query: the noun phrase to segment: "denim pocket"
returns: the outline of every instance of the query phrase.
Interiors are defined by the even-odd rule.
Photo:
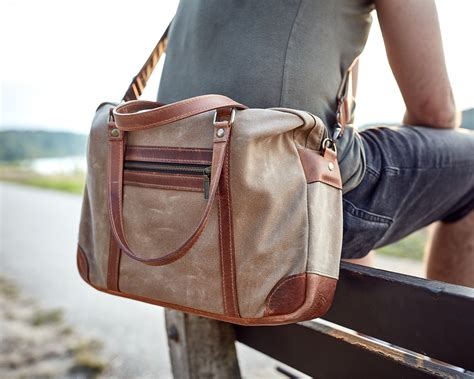
[[[386,232],[392,223],[394,219],[358,208],[354,204],[343,198],[343,237],[342,258],[361,258],[368,254],[373,248],[378,246],[378,244],[383,238]]]

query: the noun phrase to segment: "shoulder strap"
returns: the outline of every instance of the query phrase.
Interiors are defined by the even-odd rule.
[[[337,94],[336,126],[334,135],[331,137],[335,141],[343,135],[344,127],[350,122],[354,108],[354,100],[352,94],[352,71],[358,60],[358,56],[344,74],[340,85]],[[137,100],[141,95],[146,85],[148,80],[157,64],[161,56],[166,51],[168,32],[172,23],[170,23],[157,44],[141,69],[133,79],[123,97],[122,102],[133,100]]]
[[[353,114],[355,107],[355,100],[353,94],[352,86],[353,80],[352,75],[354,67],[357,65],[359,57],[357,57],[345,72],[338,90],[337,95],[336,124],[334,133],[332,137],[333,140],[337,140],[338,138],[342,137],[345,126],[351,122]]]
[[[170,23],[163,34],[159,41],[142,67],[136,76],[133,77],[132,81],[124,95],[121,102],[133,100],[137,100],[141,95],[146,85],[148,80],[157,64],[161,56],[166,50],[168,33],[171,23]]]

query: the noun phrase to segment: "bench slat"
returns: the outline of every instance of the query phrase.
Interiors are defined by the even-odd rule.
[[[343,262],[336,294],[332,308],[324,318],[332,322],[405,348],[469,370],[474,372],[474,289],[437,282],[381,270],[373,269]]]
[[[420,371],[413,367],[406,366],[402,363],[387,359],[373,352],[299,324],[269,327],[251,327],[235,326],[237,340],[302,372],[312,377],[320,379],[331,378],[392,378],[396,379],[403,378],[433,378],[434,376],[426,372]]]

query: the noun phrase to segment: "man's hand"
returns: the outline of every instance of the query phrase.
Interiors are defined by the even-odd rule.
[[[389,62],[405,102],[407,109],[403,120],[404,124],[413,125],[446,128],[454,128],[459,126],[461,121],[460,112],[456,112],[454,100],[451,87],[447,73],[437,12],[434,0],[405,0],[401,1],[385,0],[376,0],[375,4]]]

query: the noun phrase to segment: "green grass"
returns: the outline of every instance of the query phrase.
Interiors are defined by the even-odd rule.
[[[39,309],[32,315],[31,321],[30,319],[31,324],[35,326],[39,326],[47,324],[51,324],[60,323],[63,319],[63,311],[59,309],[51,309],[47,310]]]
[[[69,175],[41,175],[27,169],[13,165],[4,165],[0,167],[0,181],[16,183],[31,186],[78,194],[82,194],[85,181],[85,174],[80,172]]]
[[[422,260],[423,256],[424,246],[427,239],[427,229],[423,229],[408,236],[402,240],[396,243],[377,250],[378,253],[385,255],[418,260]]]
[[[37,187],[57,190],[71,193],[82,194],[84,186],[84,180],[83,176],[39,176],[38,177],[20,178],[4,178],[0,177],[0,180],[22,184]]]

